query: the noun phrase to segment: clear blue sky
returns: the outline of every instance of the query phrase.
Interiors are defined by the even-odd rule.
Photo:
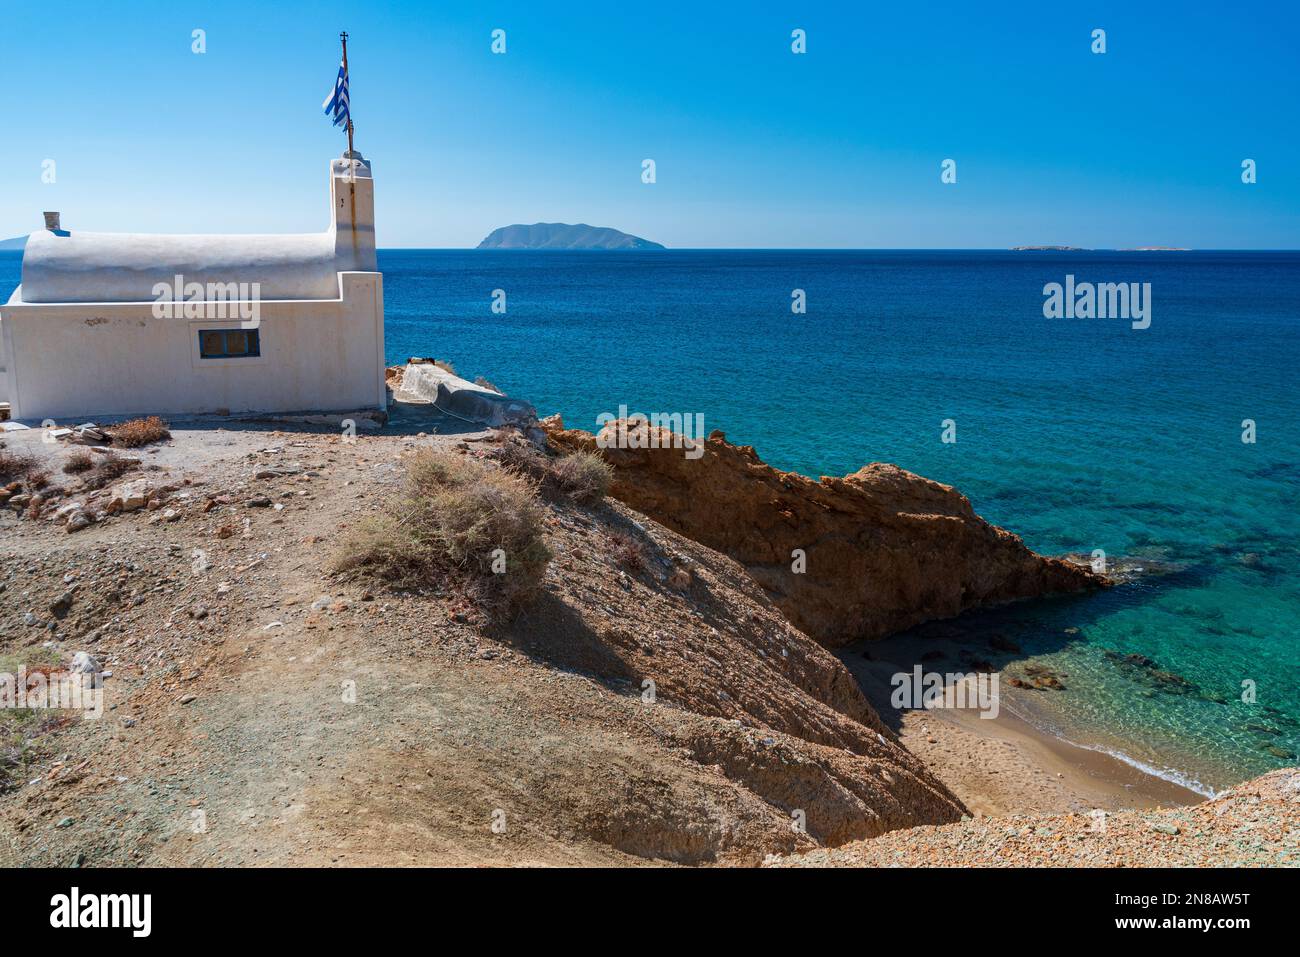
[[[68,227],[103,231],[290,232],[324,227],[326,162],[344,142],[319,109],[337,70],[339,29],[349,30],[357,146],[374,162],[380,246],[472,247],[496,225],[550,220],[608,225],[677,247],[1000,247],[1028,243],[1264,248],[1300,248],[1300,13],[1295,2],[759,3],[593,2],[230,3],[3,3],[0,58],[6,80],[0,237],[29,232],[45,209],[59,209]],[[808,53],[789,52],[793,28],[807,30]],[[1257,160],[1259,183],[1242,185],[1240,163]],[[490,53],[492,29],[507,30],[507,54]],[[940,163],[957,160],[957,184],[940,184]],[[641,184],[642,159],[656,160],[658,183]],[[1090,32],[1107,30],[1106,54],[1090,53]],[[191,30],[206,29],[207,53],[191,53]],[[40,182],[44,159],[57,162],[57,183]]]

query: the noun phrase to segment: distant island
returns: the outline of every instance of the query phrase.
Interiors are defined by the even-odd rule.
[[[27,235],[10,239],[0,240],[0,251],[4,251],[23,250],[28,239]]]
[[[1064,245],[1026,245],[1022,246],[1011,247],[1011,251],[1089,251],[1080,247],[1076,247]]]
[[[1028,245],[1011,247],[1011,251],[1098,251],[1095,250],[1063,245]],[[1184,247],[1152,246],[1141,246],[1143,247],[1119,248],[1111,251],[1192,251],[1188,248]]]
[[[595,227],[585,224],[538,223],[530,225],[516,224],[496,229],[476,247],[482,249],[659,250],[666,249],[663,245],[607,227]]]

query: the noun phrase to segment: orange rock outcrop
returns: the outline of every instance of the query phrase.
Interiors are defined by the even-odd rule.
[[[817,481],[763,464],[752,447],[732,445],[717,430],[695,448],[683,448],[683,438],[643,422],[612,421],[597,435],[568,429],[554,419],[542,422],[553,445],[562,450],[597,452],[615,468],[612,495],[674,530],[738,560],[796,626],[829,647],[890,634],[928,620],[949,618],[969,609],[1055,593],[1075,592],[1104,585],[1106,581],[1080,565],[1035,554],[1014,534],[983,521],[959,491],[889,464],[873,463],[844,478],[824,477]]]

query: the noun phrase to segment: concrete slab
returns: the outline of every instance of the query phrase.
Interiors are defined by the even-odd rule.
[[[431,363],[407,363],[404,368],[400,387],[401,391],[431,403],[440,411],[464,420],[492,427],[507,425],[529,428],[537,423],[536,409],[529,403],[508,397],[497,391],[471,383]]]

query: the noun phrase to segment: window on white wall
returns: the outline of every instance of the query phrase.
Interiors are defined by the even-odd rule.
[[[260,335],[258,329],[223,329],[221,330],[202,330],[198,332],[201,358],[231,358],[256,357],[260,355]]]

